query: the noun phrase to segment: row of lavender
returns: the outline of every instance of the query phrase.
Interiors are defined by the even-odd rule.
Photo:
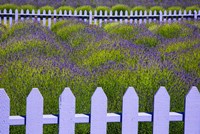
[[[28,9],[25,13],[22,9],[20,12],[16,9],[14,13],[10,9],[8,14],[6,10],[2,11],[4,12],[0,11],[0,23],[2,22],[2,18],[3,18],[3,22],[6,26],[7,24],[7,20],[9,17],[9,26],[12,26],[13,21],[13,17],[16,23],[17,22],[19,18],[22,22],[25,19],[29,20],[28,19],[32,18],[33,21],[38,21],[39,23],[42,19],[43,25],[44,26],[48,25],[49,29],[51,26],[52,20],[55,24],[57,20],[60,20],[68,18],[77,18],[80,20],[84,20],[84,22],[88,22],[89,20],[89,24],[93,24],[97,25],[97,23],[101,26],[103,22],[107,23],[108,21],[110,22],[114,21],[115,22],[126,23],[130,23],[131,25],[134,21],[135,24],[139,23],[139,24],[143,23],[152,22],[168,22],[186,20],[192,20],[190,19],[198,20],[200,17],[200,10],[198,11],[194,11],[194,13],[193,14],[191,10],[187,13],[185,9],[182,13],[181,9],[178,13],[175,10],[172,14],[172,11],[166,12],[168,11],[161,12],[161,10],[158,14],[155,10],[154,12],[150,11],[149,12],[145,11],[144,12],[140,11],[139,14],[136,10],[135,12],[131,11],[130,14],[126,11],[125,10],[125,15],[121,10],[119,14],[116,10],[114,13],[111,11],[108,13],[107,11],[103,12],[101,10],[99,16],[95,10],[94,13],[91,10],[89,13],[86,11],[79,11],[81,12],[77,13],[76,9],[73,14],[72,11],[67,12],[65,10],[63,14],[61,10],[57,15],[57,13],[55,9],[53,13],[49,10],[47,14],[45,10],[44,9],[42,14],[39,9],[36,14],[34,10],[32,10],[31,14]]]

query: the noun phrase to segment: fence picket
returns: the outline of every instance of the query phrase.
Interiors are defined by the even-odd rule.
[[[131,9],[130,14],[130,24],[134,23],[133,22],[133,18],[132,20],[133,15],[133,11]]]
[[[116,9],[115,14],[115,20],[113,21],[117,22],[118,21],[117,17],[118,15],[118,11]]]
[[[29,20],[29,16],[30,14],[29,10],[26,10],[26,20]]]
[[[200,132],[200,126],[199,128],[200,122],[200,94],[197,88],[193,86],[190,90],[188,94],[186,95],[185,102],[185,111],[184,122],[185,120],[184,127],[184,134],[199,134]]]
[[[124,21],[126,25],[128,22],[128,18],[127,20],[128,16],[128,11],[126,9],[125,14],[125,20]]]
[[[139,99],[137,93],[136,93],[134,88],[133,87],[129,87],[126,92],[124,96],[123,97],[122,117],[122,134],[137,134],[138,132],[138,110],[139,104],[138,106]]]
[[[0,15],[0,25],[2,22],[1,16]],[[0,9],[0,13],[1,15],[1,11]]]
[[[4,16],[4,25],[7,25],[7,16]],[[4,14],[7,14],[7,12],[5,8],[4,10]]]
[[[93,15],[92,17],[92,11],[90,9],[89,16],[89,22],[90,26],[92,23],[92,19]]]
[[[107,23],[107,13],[108,15],[107,11],[107,9],[104,13],[105,18],[104,19],[104,23]]]
[[[179,14],[178,21],[181,21],[182,17],[182,12],[183,11],[179,10]]]
[[[26,105],[26,134],[42,134],[43,132],[43,98],[38,89],[37,88],[33,88],[29,95],[28,94]]]
[[[99,22],[99,27],[103,26],[102,25],[102,18],[101,19],[100,17]],[[101,9],[100,11],[100,16],[102,17],[103,16],[102,13]]]
[[[88,16],[87,13],[86,9],[84,12],[84,17]],[[84,18],[84,22],[87,22],[87,18]]]
[[[91,103],[92,103],[91,106],[91,118],[90,133],[93,134],[106,134],[107,122],[106,118],[107,116],[107,98],[102,88],[100,87],[98,87],[92,96]]]
[[[82,17],[82,10],[79,11],[79,16]],[[79,18],[80,22],[82,19],[83,18]]]
[[[97,11],[95,9],[94,16],[94,17],[97,17],[98,15],[97,16]],[[94,20],[94,24],[97,25],[97,19],[95,18]]]
[[[175,9],[173,16],[174,14],[173,21],[174,22],[176,22],[177,13]]]
[[[152,15],[152,11],[150,9],[149,14],[148,22],[151,23],[152,21],[152,17],[151,19]]]
[[[19,22],[18,21],[19,13],[18,15],[18,10],[16,8],[15,13],[15,23]]]
[[[111,9],[109,16],[110,16],[110,17],[109,21],[112,22],[112,14],[113,14]]]
[[[0,89],[0,133],[3,134],[9,134],[9,124],[10,108],[10,100],[7,94],[4,89]]]
[[[120,11],[120,18],[121,16],[120,20],[120,24],[124,23],[122,22],[123,18],[122,20],[123,12],[124,11]]]
[[[142,11],[140,9],[139,16],[139,24],[142,24],[142,17],[141,19],[142,15]]]
[[[73,94],[70,89],[71,88],[65,88],[63,92],[60,96],[59,101],[59,134],[66,134],[66,133],[70,134],[74,134],[75,132],[75,98]]]
[[[51,10],[49,10],[48,13],[49,17],[48,15],[48,27],[50,30],[51,26]]]
[[[35,12],[36,11],[32,10],[32,20],[34,23],[35,19]]]
[[[134,16],[135,14],[134,23],[135,24],[137,24],[137,21],[138,13],[136,9]]]
[[[155,93],[154,100],[154,104],[153,121],[153,134],[169,134],[169,120],[170,104],[170,98],[168,93],[166,89],[164,88],[166,87],[160,87],[156,94]]]
[[[186,19],[187,13],[185,9],[183,12],[183,16],[186,16],[184,17],[183,18],[184,22]]]
[[[164,17],[163,22],[166,23],[167,19],[167,11],[165,9],[164,13]]]
[[[37,11],[38,18],[37,16],[37,20],[40,24],[41,19],[40,16],[40,10]]]
[[[46,18],[45,15],[46,17],[46,12],[47,11],[43,10],[43,26],[46,26]]]
[[[171,23],[171,19],[172,11],[170,10],[168,14],[168,23],[170,24]]]
[[[163,15],[162,11],[159,11],[159,21],[161,24],[163,19]]]
[[[9,13],[9,26],[12,27],[12,10],[10,8]]]
[[[53,23],[55,24],[57,20],[57,16],[56,18],[57,14],[57,11],[55,9],[54,12]]]
[[[154,10],[154,15],[153,22],[156,22],[157,20],[157,11]]]
[[[144,14],[145,17],[144,20],[145,25],[147,22],[146,15],[147,17],[147,11],[145,9]]]

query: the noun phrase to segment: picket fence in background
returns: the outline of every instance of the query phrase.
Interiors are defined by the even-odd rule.
[[[197,87],[192,87],[188,93],[185,98],[185,112],[170,112],[170,97],[165,87],[160,87],[154,97],[154,109],[152,113],[140,112],[138,111],[139,107],[139,99],[137,93],[133,87],[129,87],[123,97],[122,114],[112,113],[107,113],[107,98],[102,88],[98,87],[94,93],[91,99],[91,114],[75,114],[75,97],[69,88],[65,88],[59,99],[59,115],[53,115],[51,114],[47,115],[43,115],[43,98],[38,89],[34,87],[31,92],[28,96],[26,102],[26,116],[10,116],[10,100],[4,89],[0,89],[0,134],[9,134],[9,125],[26,125],[26,134],[43,134],[43,124],[59,124],[59,134],[75,134],[75,123],[90,123],[90,134],[106,134],[107,124],[109,122],[122,122],[122,134],[138,134],[138,122],[153,122],[153,134],[169,134],[169,123],[172,121],[184,121],[184,134],[200,134],[200,94]]]
[[[108,12],[107,11],[103,12],[101,10],[99,14],[97,14],[97,11],[92,12],[91,10],[89,13],[86,11],[79,11],[79,13],[75,10],[73,14],[72,11],[67,12],[65,10],[63,14],[61,10],[58,14],[56,10],[55,9],[52,13],[49,9],[48,14],[45,10],[41,13],[40,9],[37,12],[33,10],[30,14],[30,11],[28,10],[27,9],[25,13],[24,10],[19,11],[17,10],[16,9],[14,13],[10,9],[8,13],[5,9],[2,11],[0,11],[0,24],[1,24],[3,20],[3,24],[9,24],[9,26],[12,26],[12,24],[17,22],[20,20],[22,21],[32,19],[33,21],[37,21],[41,23],[42,23],[43,26],[47,26],[50,28],[53,22],[54,23],[55,23],[60,20],[70,18],[76,18],[85,22],[88,22],[89,24],[93,24],[97,25],[102,26],[102,23],[113,22],[127,23],[134,24],[138,24],[155,22],[159,22],[168,23],[184,20],[199,20],[200,18],[200,10],[198,11],[194,11],[194,13],[191,12],[193,11],[186,12],[186,10],[177,12],[167,11],[157,13],[156,11],[152,12],[152,11],[147,12],[147,11],[141,12],[143,11],[137,12],[137,11],[128,13],[126,10],[124,15],[122,11],[121,10],[119,14],[116,10],[114,13],[112,11]]]

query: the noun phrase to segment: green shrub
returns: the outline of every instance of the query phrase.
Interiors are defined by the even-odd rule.
[[[48,15],[49,10],[50,10],[52,14],[54,11],[54,7],[50,6],[44,6],[40,8],[40,12],[43,13],[44,9]]]
[[[57,32],[60,28],[61,30],[61,28],[65,23],[67,21],[63,20],[61,21],[59,21],[54,24],[51,26],[51,29],[53,32]]]
[[[28,9],[31,13],[33,9],[34,10],[36,11],[37,9],[35,6],[31,5],[23,5],[19,8],[22,9],[23,9],[25,13]]]
[[[155,10],[158,15],[160,13],[160,11],[164,12],[164,8],[160,6],[153,6],[155,7],[151,7],[150,10],[154,13]]]
[[[57,30],[56,34],[60,37],[61,37],[61,39],[68,41],[70,37],[74,36],[71,34],[76,33],[84,29],[86,27],[82,24],[74,24],[72,25],[71,25],[63,27],[62,28]]]
[[[62,13],[64,13],[65,9],[68,13],[71,9],[72,13],[74,13],[74,8],[70,6],[62,6],[60,7],[56,10],[58,14],[59,13],[61,9]]]
[[[154,37],[140,37],[142,38],[137,38],[134,43],[138,45],[144,45],[148,47],[154,47],[160,43],[158,39]]]
[[[110,8],[105,6],[98,6],[96,9],[98,15],[99,15],[101,10],[102,11],[103,16],[106,10],[109,15]]]
[[[0,9],[2,13],[5,8],[8,13],[11,8],[12,12],[15,12],[16,9],[20,9],[19,8],[17,5],[13,4],[3,4],[5,5],[0,5]]]
[[[190,9],[191,10],[193,14],[196,9],[196,11],[200,10],[200,8],[197,6],[189,6],[191,7],[187,7],[186,10],[188,13]]]
[[[168,12],[171,10],[173,14],[175,10],[177,13],[181,10],[182,12],[183,9],[181,7],[177,6],[173,6],[168,8]]]
[[[93,8],[91,6],[87,5],[85,6],[81,6],[77,8],[76,7],[77,14],[78,12],[78,15],[81,10],[83,15],[86,10],[88,15],[90,11],[93,11]]]
[[[171,23],[173,24],[165,24],[159,27],[157,31],[158,34],[166,38],[175,38],[179,37],[185,33],[181,33],[181,32],[183,28],[180,24],[176,23]]]
[[[128,11],[128,14],[130,12],[130,8],[126,5],[120,4],[118,4],[114,6],[113,5],[112,10],[112,11],[114,15],[116,10],[118,13],[118,15],[120,15],[120,11],[124,12],[123,13],[123,15],[125,15],[125,11]]]
[[[137,6],[133,8],[132,9],[132,10],[134,14],[136,10],[138,13],[138,15],[141,10],[144,14],[144,11],[147,9],[143,6]]]

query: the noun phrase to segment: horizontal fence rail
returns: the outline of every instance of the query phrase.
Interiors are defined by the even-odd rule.
[[[185,98],[185,112],[170,112],[170,97],[165,87],[160,87],[154,97],[153,113],[139,112],[139,99],[137,93],[133,87],[129,87],[123,97],[122,113],[107,113],[107,97],[102,88],[98,87],[94,93],[91,99],[91,114],[76,114],[75,111],[75,97],[69,88],[65,88],[59,99],[59,114],[57,115],[47,114],[49,115],[43,115],[43,98],[38,89],[34,87],[27,98],[26,103],[26,116],[10,116],[10,100],[4,89],[0,89],[0,133],[5,134],[9,134],[9,126],[14,125],[26,125],[26,134],[43,134],[43,124],[59,124],[59,134],[75,134],[75,123],[90,123],[90,134],[106,134],[108,122],[122,122],[122,134],[138,134],[138,122],[153,122],[153,134],[169,134],[169,123],[172,121],[184,121],[184,134],[200,134],[200,94],[197,88],[193,86],[188,93]]]
[[[185,20],[200,20],[200,10],[192,12],[191,10],[187,12],[186,10],[182,11],[183,10],[178,11],[171,12],[173,11],[166,11],[162,12],[162,11],[158,12],[154,11],[146,11],[142,12],[142,11],[138,12],[138,11],[133,12],[133,11],[127,12],[129,11],[121,12],[123,11],[117,12],[118,11],[112,12],[113,11],[108,12],[106,11],[104,12],[100,11],[99,14],[96,10],[93,12],[81,11],[77,12],[76,9],[74,12],[70,11],[67,12],[66,9],[63,13],[61,10],[58,14],[56,10],[52,12],[49,10],[47,13],[44,9],[42,13],[40,10],[36,11],[32,10],[32,13],[28,10],[24,11],[25,10],[19,10],[21,11],[15,10],[15,12],[14,13],[11,9],[7,12],[5,8],[3,11],[0,11],[0,22],[1,24],[3,20],[3,24],[7,25],[7,21],[9,21],[9,27],[10,25],[11,27],[14,22],[18,22],[20,20],[22,21],[31,19],[34,21],[41,22],[43,26],[47,26],[50,28],[52,24],[52,23],[56,23],[57,21],[69,18],[75,18],[79,20],[82,20],[91,24],[99,25],[101,28],[102,24],[102,23],[113,22],[127,23],[134,24],[138,24],[156,22],[170,23],[173,22]]]

